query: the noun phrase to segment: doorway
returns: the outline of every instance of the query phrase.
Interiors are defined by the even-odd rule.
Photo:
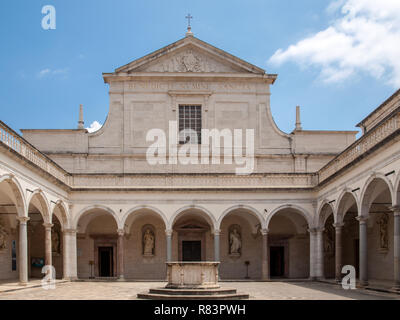
[[[270,273],[271,277],[284,277],[284,272],[285,268],[284,261],[284,247],[282,246],[271,246],[270,249]]]
[[[182,261],[201,261],[201,241],[182,241]]]
[[[99,257],[99,276],[102,277],[112,277],[114,273],[113,266],[113,247],[98,247]]]

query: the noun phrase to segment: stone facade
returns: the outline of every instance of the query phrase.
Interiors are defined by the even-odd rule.
[[[0,249],[0,279],[19,279],[23,285],[33,277],[42,277],[41,268],[33,265],[33,258],[39,258],[54,265],[58,277],[69,279],[100,277],[122,280],[129,279],[166,280],[166,262],[190,259],[219,262],[220,279],[321,278],[340,278],[342,265],[355,265],[361,285],[367,284],[369,279],[388,280],[400,286],[400,144],[398,138],[400,122],[399,90],[359,124],[365,133],[355,141],[355,131],[303,131],[298,120],[295,131],[288,134],[278,129],[271,115],[270,89],[277,77],[206,43],[188,34],[185,38],[102,76],[109,85],[110,109],[106,122],[100,130],[89,134],[85,129],[61,130],[22,130],[23,138],[1,122],[0,131],[0,211],[5,248]],[[236,175],[237,163],[184,165],[171,162],[176,141],[165,152],[166,164],[151,165],[145,157],[151,142],[145,140],[149,130],[156,128],[169,132],[171,120],[179,122],[179,107],[183,105],[201,106],[201,127],[208,129],[254,129],[254,172],[246,175]],[[15,256],[16,270],[12,270],[12,240],[16,243]],[[235,227],[239,235],[233,251],[231,232]],[[151,238],[145,251],[144,232],[150,229]],[[220,161],[230,145],[221,144]]]

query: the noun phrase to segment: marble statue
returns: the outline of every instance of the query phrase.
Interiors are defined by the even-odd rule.
[[[155,238],[153,233],[149,227],[145,232],[143,238],[144,251],[143,254],[146,255],[152,255],[154,254],[154,250]]]
[[[0,221],[0,250],[5,249],[6,249],[7,245],[7,236],[8,234],[5,228]]]
[[[236,227],[234,227],[230,233],[229,237],[230,247],[230,254],[234,254],[234,255],[242,253],[241,252],[241,247],[242,245],[240,233]]]
[[[380,248],[383,249],[387,249],[388,247],[388,220],[389,218],[387,214],[383,214],[378,220],[377,223],[380,227]]]
[[[55,253],[60,253],[60,235],[58,231],[53,230],[53,232],[51,234],[52,248],[52,252]]]

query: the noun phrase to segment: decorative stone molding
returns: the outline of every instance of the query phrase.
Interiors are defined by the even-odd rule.
[[[356,220],[358,220],[360,224],[366,224],[368,221],[369,217],[362,216],[358,216],[357,215]]]
[[[16,218],[20,223],[21,224],[27,224],[27,223],[30,219],[30,217],[16,217]]]

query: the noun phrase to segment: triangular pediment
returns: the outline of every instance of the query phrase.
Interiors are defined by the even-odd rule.
[[[190,36],[180,40],[172,44],[134,61],[122,67],[116,69],[116,73],[159,73],[246,73],[265,74],[264,70],[253,65],[194,37]]]

